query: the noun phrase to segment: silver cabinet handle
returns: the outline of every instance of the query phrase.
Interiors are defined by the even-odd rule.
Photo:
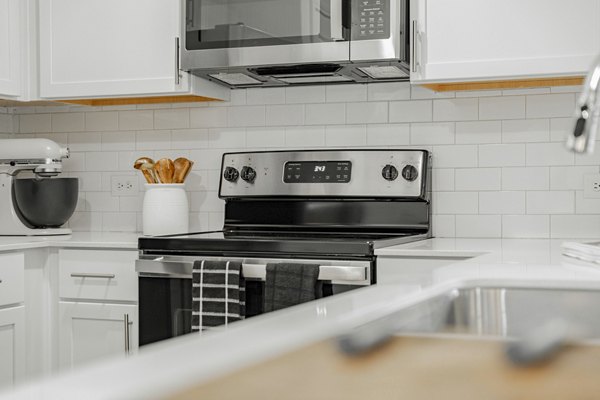
[[[411,71],[413,72],[417,72],[417,65],[416,58],[417,48],[416,50],[417,42],[416,38],[417,32],[417,21],[413,19],[412,24],[412,52],[411,67]]]
[[[180,62],[179,58],[180,48],[180,41],[179,37],[176,37],[175,40],[175,84],[178,85],[180,84]]]
[[[331,38],[335,41],[344,41],[343,32],[343,21],[342,23],[343,15],[343,0],[330,0],[330,26]]]
[[[73,273],[69,275],[74,278],[94,278],[107,279],[111,279],[115,278],[115,274],[103,274],[83,273]]]
[[[128,314],[124,314],[124,344],[125,354],[128,355],[130,354],[130,329],[129,324],[130,326],[129,316]]]

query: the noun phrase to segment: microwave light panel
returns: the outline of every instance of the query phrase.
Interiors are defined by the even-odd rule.
[[[225,83],[233,86],[248,85],[259,85],[264,83],[247,75],[242,73],[217,73],[215,74],[210,74],[209,76],[215,79]]]
[[[409,76],[406,72],[399,68],[395,66],[371,66],[367,67],[362,67],[357,69],[374,79],[393,79],[404,78]]]

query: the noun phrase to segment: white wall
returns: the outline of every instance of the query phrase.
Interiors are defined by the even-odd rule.
[[[564,150],[563,138],[570,125],[578,87],[437,94],[405,83],[241,90],[232,92],[232,103],[206,103],[92,108],[66,107],[11,109],[17,115],[16,136],[48,137],[71,147],[73,157],[65,163],[69,175],[81,177],[81,200],[70,224],[74,230],[134,231],[140,229],[142,193],[135,197],[112,197],[110,191],[111,176],[134,174],[132,162],[141,155],[155,158],[186,156],[196,162],[187,186],[191,201],[192,230],[220,229],[222,222],[223,202],[217,198],[220,160],[222,152],[242,150],[355,147],[399,147],[412,146],[432,150],[434,158],[434,228],[437,237],[600,237],[600,200],[582,199],[583,175],[600,171],[600,151],[592,156],[577,156]]]

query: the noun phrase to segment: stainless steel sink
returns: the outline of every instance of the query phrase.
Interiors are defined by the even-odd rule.
[[[527,364],[545,359],[554,353],[565,343],[580,342],[596,345],[600,344],[600,287],[548,289],[540,287],[504,286],[465,285],[438,291],[409,306],[400,309],[384,317],[374,320],[338,337],[337,343],[342,351],[352,355],[361,354],[398,335],[482,337],[507,341],[506,350],[507,356],[516,364]]]
[[[390,327],[399,334],[414,333],[436,333],[504,337],[522,337],[553,320],[559,320],[571,328],[571,332],[576,332],[577,339],[600,339],[600,290],[497,287],[470,287],[466,288],[453,289],[445,293],[432,297],[384,318],[378,322]]]

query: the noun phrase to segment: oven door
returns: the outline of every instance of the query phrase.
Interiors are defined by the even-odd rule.
[[[191,332],[192,298],[192,273],[194,260],[203,260],[217,261],[221,260],[238,261],[242,263],[244,276],[246,280],[246,300],[247,318],[262,313],[262,292],[266,275],[266,264],[290,262],[320,264],[319,280],[323,280],[323,295],[328,296],[370,285],[373,280],[373,262],[369,260],[332,260],[256,258],[228,257],[172,256],[140,255],[140,259],[135,262],[139,278],[139,346],[186,334]]]
[[[351,0],[181,0],[185,2],[182,41],[182,66],[186,70],[280,64],[339,62],[349,62]]]

